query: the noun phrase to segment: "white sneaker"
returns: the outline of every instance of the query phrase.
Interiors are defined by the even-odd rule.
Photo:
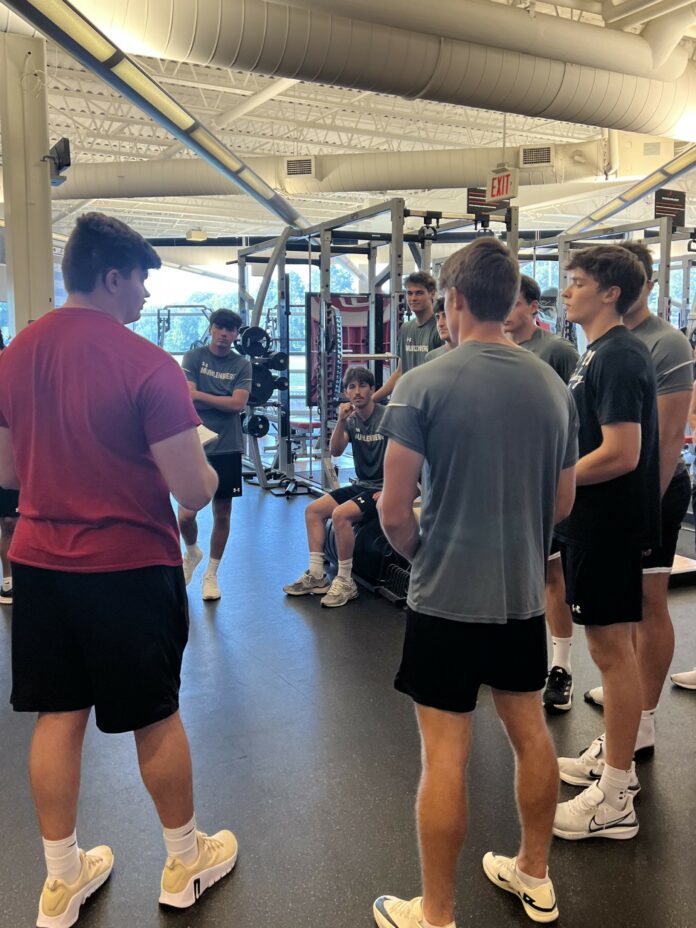
[[[192,578],[193,573],[203,557],[203,552],[197,545],[190,553],[188,548],[183,557],[183,567],[185,582],[188,586]]]
[[[284,586],[282,591],[291,596],[302,596],[312,594],[324,594],[328,592],[330,588],[331,582],[325,573],[319,578],[314,577],[309,570],[303,573],[297,580]]]
[[[670,678],[672,683],[685,689],[696,690],[696,666],[693,670],[689,671],[672,674]]]
[[[358,589],[356,583],[352,579],[346,580],[337,576],[333,580],[329,589],[325,596],[321,600],[321,605],[328,607],[339,607],[358,597]]]
[[[162,874],[159,903],[177,908],[186,908],[194,904],[203,892],[230,872],[235,865],[238,853],[237,839],[230,830],[222,830],[211,836],[197,831],[198,857],[192,864],[187,865],[177,858],[168,858]]]
[[[373,917],[379,928],[423,928],[423,918],[422,897],[417,897],[411,900],[403,900],[397,897],[387,895],[377,898],[373,905]]]
[[[206,573],[203,578],[202,585],[202,597],[204,601],[220,600],[221,594],[216,575]]]
[[[625,808],[621,810],[614,808],[605,800],[603,791],[594,783],[572,800],[558,804],[553,827],[553,835],[568,840],[579,840],[587,838],[598,837],[623,840],[632,838],[638,833],[639,827],[633,804],[633,796],[628,792]]]
[[[599,781],[603,772],[606,762],[604,751],[605,735],[601,734],[579,757],[558,757],[559,772],[560,778],[563,782],[576,786],[587,786]],[[635,761],[631,766],[631,771],[628,791],[635,796],[639,793],[641,788],[635,770]]]
[[[602,686],[598,686],[589,690],[584,693],[584,698],[587,703],[603,708],[604,706],[604,694]]]
[[[484,872],[491,882],[500,888],[517,896],[521,901],[527,915],[536,922],[543,923],[548,923],[556,920],[559,916],[554,888],[550,879],[535,888],[528,887],[519,878],[516,866],[516,858],[510,858],[487,852],[482,861]]]
[[[107,880],[113,868],[114,859],[111,849],[106,846],[98,846],[87,852],[80,850],[81,870],[75,882],[67,883],[60,879],[50,879],[46,880],[40,899],[37,923],[38,928],[69,928],[77,922],[81,905]]]

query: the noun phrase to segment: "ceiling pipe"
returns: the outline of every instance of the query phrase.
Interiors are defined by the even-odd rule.
[[[619,29],[624,29],[646,22],[663,15],[671,13],[689,5],[694,0],[648,0],[628,0],[628,2],[615,6],[609,2],[605,4],[603,15],[605,23]]]
[[[690,5],[667,16],[656,18],[647,25],[641,34],[648,41],[652,48],[655,63],[659,66],[659,62],[668,60],[674,50],[681,41],[687,29],[696,23],[696,2],[692,1]]]
[[[381,26],[397,27],[433,36],[439,36],[520,53],[528,53],[530,49],[544,49],[550,57],[566,63],[631,73],[637,76],[673,80],[684,74],[688,59],[686,52],[679,52],[657,72],[653,64],[650,49],[642,43],[640,37],[607,30],[591,24],[574,22],[570,30],[564,19],[536,11],[532,16],[528,11],[479,0],[438,0],[437,4],[425,4],[420,0],[341,0],[340,15]],[[283,0],[287,5],[314,13],[336,13],[336,0]],[[642,57],[638,60],[631,58],[635,54]],[[277,0],[266,0],[271,5]]]

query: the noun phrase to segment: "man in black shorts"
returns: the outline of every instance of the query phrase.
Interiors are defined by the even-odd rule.
[[[202,580],[202,598],[207,601],[218,600],[221,596],[217,578],[217,572],[229,537],[232,499],[242,495],[241,461],[243,448],[243,437],[240,414],[247,404],[252,384],[252,368],[250,362],[233,350],[242,318],[230,309],[219,309],[210,316],[210,344],[185,353],[182,368],[188,380],[192,399],[205,427],[217,435],[203,446],[209,462],[218,474],[219,485],[212,503],[213,521],[208,562]],[[188,586],[196,567],[204,555],[197,543],[198,531],[195,512],[179,507],[179,526],[186,548],[183,561],[185,580]]]
[[[11,563],[8,554],[18,517],[19,493],[15,490],[7,490],[0,487],[0,558],[3,573],[0,591],[0,604],[11,605],[13,600],[12,575]]]
[[[600,245],[576,252],[568,266],[570,283],[563,294],[568,320],[582,325],[589,345],[569,383],[578,408],[580,457],[577,469],[577,498],[570,517],[555,530],[560,540],[568,602],[575,623],[584,625],[591,656],[601,672],[605,706],[606,735],[599,738],[578,758],[559,758],[560,777],[566,783],[587,787],[576,799],[558,805],[553,834],[571,840],[593,837],[629,839],[639,832],[632,799],[639,789],[633,758],[641,714],[641,685],[631,632],[642,617],[642,553],[660,543],[660,471],[655,369],[646,345],[622,324],[622,315],[636,302],[645,284],[645,271],[635,256],[620,246]]]
[[[379,928],[422,928],[426,926],[453,926],[456,867],[467,829],[466,768],[471,746],[474,712],[480,685],[488,685],[516,756],[516,784],[522,836],[517,858],[487,853],[482,861],[485,873],[496,886],[518,896],[530,918],[549,923],[559,916],[547,863],[557,792],[557,765],[539,697],[548,671],[544,614],[544,572],[554,521],[569,513],[574,495],[574,467],[577,454],[575,407],[565,386],[547,364],[511,343],[503,332],[503,321],[518,294],[518,262],[501,242],[487,237],[450,256],[440,274],[449,330],[457,349],[401,378],[381,426],[389,439],[385,459],[385,483],[380,505],[383,529],[392,545],[412,562],[404,651],[395,686],[414,700],[422,743],[423,771],[416,805],[424,896],[408,901],[385,895],[376,900],[372,911]],[[411,508],[425,462],[429,468],[419,525]],[[519,451],[513,468],[500,452],[499,423],[505,422],[506,436]]]
[[[639,298],[624,316],[624,325],[646,344],[654,363],[657,379],[657,401],[662,502],[661,507],[661,544],[653,548],[643,559],[643,619],[636,627],[635,643],[643,698],[641,718],[635,752],[636,759],[653,755],[655,742],[655,717],[660,696],[674,652],[674,631],[668,607],[668,587],[681,525],[687,511],[691,489],[689,474],[681,458],[686,424],[693,386],[693,358],[689,341],[680,331],[650,311],[647,300],[653,287],[653,266],[650,251],[643,243],[632,242],[622,245],[642,263],[647,280]],[[603,687],[594,687],[585,694],[586,701],[603,706]]]
[[[433,304],[437,287],[434,277],[426,272],[419,271],[409,274],[405,280],[407,303],[410,311],[414,313],[414,318],[403,323],[399,331],[397,346],[398,364],[396,369],[373,397],[376,403],[391,395],[400,377],[405,373],[424,363],[428,352],[442,346],[442,341],[438,333],[433,308]]]
[[[342,455],[350,442],[352,449],[357,480],[355,484],[332,491],[307,506],[305,513],[310,561],[308,570],[296,581],[283,587],[284,593],[294,596],[313,594],[324,594],[320,604],[329,607],[343,606],[358,595],[357,585],[352,578],[352,566],[355,541],[353,525],[377,518],[377,503],[383,483],[383,464],[386,439],[378,430],[386,408],[374,403],[375,378],[368,368],[356,366],[348,369],[344,377],[344,388],[348,401],[340,405],[338,419],[330,441],[330,453],[334,458]],[[326,536],[326,522],[330,517],[333,523],[338,557],[338,574],[331,583],[324,571],[324,548]]]
[[[551,713],[565,712],[571,708],[573,689],[571,655],[572,633],[572,620],[569,608],[565,600],[565,587],[558,543],[554,540],[547,564],[546,585],[546,618],[552,641],[551,669],[543,695],[544,707]],[[541,296],[540,286],[533,278],[522,275],[519,295],[511,312],[504,322],[505,333],[517,344],[533,353],[552,367],[567,385],[578,361],[578,353],[570,342],[539,327],[536,322]]]
[[[160,902],[180,909],[194,904],[199,895],[233,868],[238,851],[234,835],[225,829],[210,837],[196,829],[190,750],[178,709],[181,665],[188,634],[188,616],[178,531],[169,493],[192,510],[206,505],[217,487],[217,476],[207,464],[195,429],[199,423],[182,372],[173,358],[126,327],[138,319],[146,296],[147,270],[161,266],[155,251],[141,236],[114,218],[90,212],[81,216],[64,250],[63,273],[68,296],[65,306],[46,314],[16,335],[0,362],[0,484],[20,488],[20,517],[12,543],[14,602],[12,621],[12,703],[15,711],[38,713],[29,758],[31,788],[41,832],[48,875],[40,896],[38,928],[67,928],[77,922],[81,904],[110,877],[114,856],[106,844],[83,852],[77,842],[76,825],[83,741],[92,706],[99,729],[110,734],[133,731],[142,779],[156,806],[168,855],[160,883]],[[138,865],[137,826],[131,834],[133,846],[122,848],[127,859]]]

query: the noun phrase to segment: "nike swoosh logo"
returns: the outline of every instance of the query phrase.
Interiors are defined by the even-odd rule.
[[[630,817],[631,813],[630,812],[613,821],[602,824],[597,822],[594,815],[590,822],[588,829],[591,832],[595,832],[618,826],[625,822]],[[634,822],[626,822],[630,825],[634,824]]]
[[[543,907],[538,904],[534,899],[525,893],[524,893],[522,897],[524,902],[532,908],[540,912],[550,912],[554,910],[556,906],[556,901],[554,897],[551,907]]]
[[[391,917],[387,911],[384,905],[385,897],[381,897],[375,901],[375,906],[383,917],[395,928],[400,928],[397,924]]]

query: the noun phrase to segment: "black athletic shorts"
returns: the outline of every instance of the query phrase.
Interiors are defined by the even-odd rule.
[[[211,454],[208,458],[209,463],[217,473],[219,478],[219,485],[213,499],[225,500],[242,496],[242,466],[241,462],[242,456],[241,452],[231,452],[229,453]]]
[[[13,681],[11,701],[15,711],[50,712],[76,711],[94,706],[97,725],[103,732],[116,733],[139,729],[167,718],[178,710],[181,663],[188,636],[188,605],[182,567],[156,566],[117,572],[81,573],[46,570],[15,563],[13,567],[12,661]]]
[[[688,473],[685,469],[674,476],[662,498],[661,509],[661,544],[645,555],[643,559],[643,573],[649,574],[658,573],[671,573],[682,523],[687,511],[691,493],[691,483]]]
[[[637,622],[642,619],[642,580],[643,552],[639,549],[625,549],[588,548],[561,542],[561,552],[566,588],[566,598],[574,624],[604,626],[620,623]]]
[[[18,517],[19,492],[16,490],[7,490],[0,487],[0,517]]]
[[[378,518],[377,507],[377,500],[374,499],[374,494],[381,491],[357,483],[348,486],[339,488],[329,493],[338,505],[351,501],[355,502],[363,514],[362,523],[366,523]]]
[[[479,686],[486,685],[499,690],[513,692],[534,692],[543,689],[547,675],[547,646],[545,618],[543,614],[526,620],[511,620],[504,624],[461,622],[418,613],[408,608],[402,661],[394,683],[396,689],[410,696],[418,704],[450,712],[465,713],[475,710]]]

